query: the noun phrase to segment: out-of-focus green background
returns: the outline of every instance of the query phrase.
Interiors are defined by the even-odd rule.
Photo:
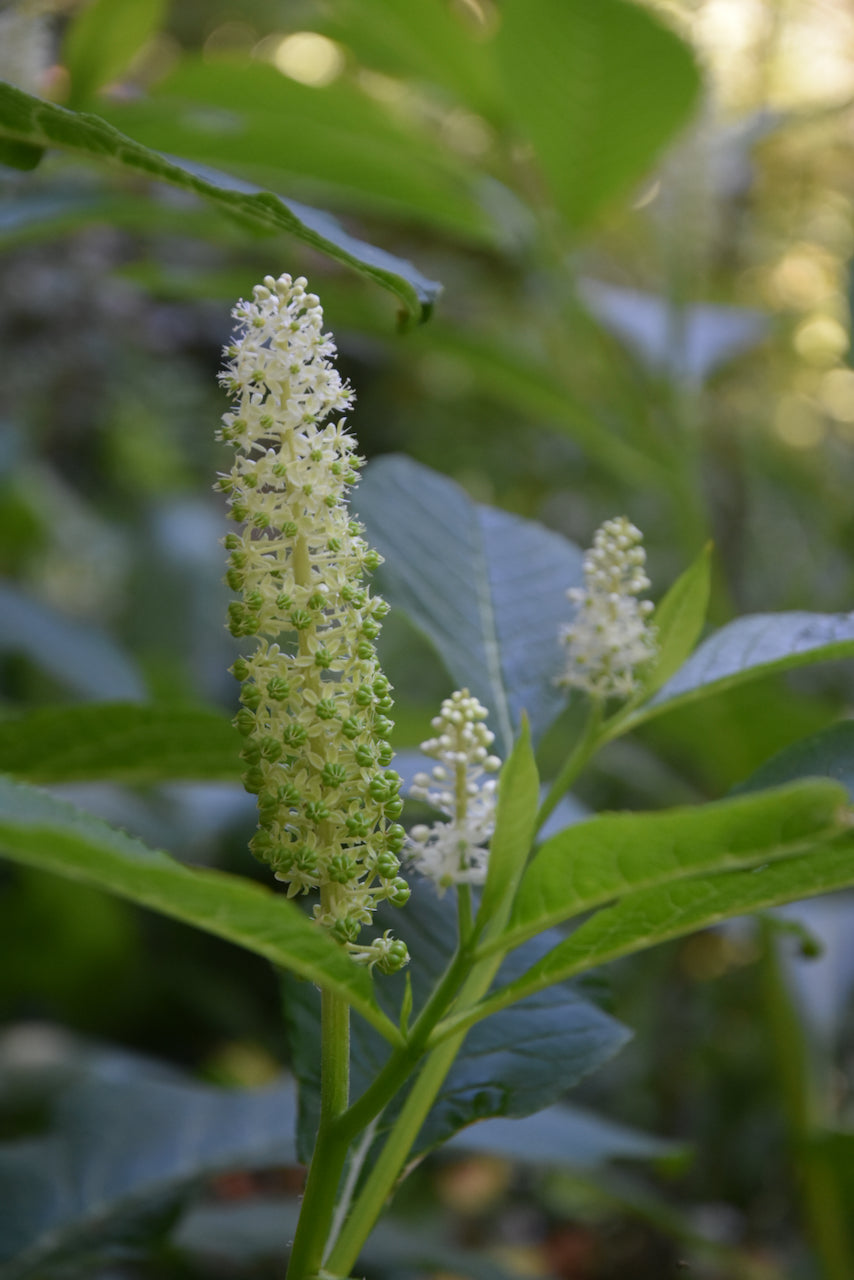
[[[540,521],[585,545],[601,520],[624,511],[644,530],[656,596],[711,537],[717,550],[712,622],[759,610],[854,608],[854,395],[849,304],[854,226],[854,12],[845,0],[670,0],[649,7],[694,50],[703,88],[680,122],[691,63],[616,32],[622,63],[589,46],[538,85],[524,77],[543,43],[524,36],[498,81],[488,54],[505,15],[493,1],[221,0],[86,6],[48,1],[0,8],[0,76],[76,109],[92,110],[143,143],[334,213],[358,237],[409,260],[445,289],[430,323],[398,333],[394,302],[376,286],[285,237],[260,238],[182,193],[54,152],[32,173],[6,169],[1,176],[0,712],[84,699],[169,698],[230,708],[235,699],[221,550],[225,506],[211,484],[227,461],[213,434],[225,404],[215,380],[232,304],[267,272],[309,275],[358,396],[351,422],[367,458],[399,450],[454,478],[475,498]],[[609,973],[612,1009],[638,1033],[626,1051],[576,1095],[612,1117],[693,1146],[691,1160],[649,1174],[582,1180],[485,1159],[429,1164],[401,1194],[402,1208],[523,1273],[585,1280],[734,1275],[814,1277],[779,1098],[786,1053],[769,1028],[767,982],[755,933],[748,927],[679,942]],[[214,1081],[256,1084],[287,1057],[273,975],[238,951],[91,891],[4,866],[0,902],[0,1005],[10,1054],[50,1044],[58,1026],[177,1063]],[[776,750],[845,713],[853,698],[850,665],[829,664],[794,678],[764,681],[661,718],[636,738],[607,750],[578,790],[591,807],[657,807],[723,795]],[[260,876],[246,849],[254,805],[233,787],[95,788],[70,792],[79,802],[180,856]],[[822,1107],[836,1126],[852,1122],[851,906],[810,907],[810,926],[830,940],[824,960],[785,960],[798,1026],[821,1063]],[[397,690],[397,747],[415,747],[449,684],[436,658],[403,619],[388,620],[381,654]],[[672,142],[656,152],[655,117],[673,109]],[[555,729],[542,758],[557,759],[564,743]]]

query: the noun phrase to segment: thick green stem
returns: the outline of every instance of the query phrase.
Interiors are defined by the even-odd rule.
[[[464,1039],[464,1031],[450,1037],[430,1053],[373,1168],[327,1261],[327,1269],[336,1275],[349,1275],[366,1240],[396,1183],[427,1115]],[[479,962],[471,970],[458,999],[463,1007],[476,1003],[489,988],[503,957],[499,955]]]
[[[338,1189],[351,1138],[336,1127],[336,1122],[347,1109],[349,1100],[349,1007],[342,997],[324,990],[321,999],[321,1110],[317,1137],[288,1268],[288,1280],[302,1280],[319,1272],[332,1224]]]
[[[574,782],[599,745],[598,734],[602,719],[602,705],[600,699],[591,699],[586,719],[579,736],[544,800],[537,817],[537,828],[541,828],[561,799]]]

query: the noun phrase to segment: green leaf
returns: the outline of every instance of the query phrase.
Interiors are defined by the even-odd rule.
[[[526,1116],[554,1102],[584,1076],[615,1054],[629,1038],[628,1030],[584,997],[577,985],[559,986],[478,1027],[466,1040],[443,1085],[415,1145],[415,1152],[425,1152],[469,1124],[488,1116]],[[406,941],[414,961],[410,968],[416,1016],[446,967],[456,943],[456,914],[452,898],[437,898],[433,885],[418,880],[406,909],[398,912],[381,906],[375,921],[377,928],[390,928]],[[285,985],[285,1000],[294,1069],[300,1084],[299,1154],[304,1160],[312,1149],[319,1111],[319,1068],[320,1004],[318,994],[308,985],[287,979]],[[352,1095],[354,1099],[372,1082],[387,1057],[388,1046],[364,1023],[353,1023],[351,1046]],[[526,969],[555,942],[555,937],[535,939],[504,962],[497,981],[508,982]],[[397,974],[379,987],[379,996],[390,1012],[401,1002],[404,978]],[[380,1133],[391,1126],[400,1105],[400,1097],[382,1115]]]
[[[352,504],[364,521],[368,540],[386,558],[377,580],[392,607],[400,608],[436,647],[457,687],[467,687],[490,711],[490,723],[497,736],[499,753],[509,756],[523,710],[529,718],[534,742],[565,707],[565,696],[554,683],[562,664],[558,632],[570,613],[565,590],[582,582],[582,552],[565,538],[533,522],[472,502],[458,485],[433,470],[401,456],[385,456],[369,466]]]
[[[522,134],[532,141],[555,202],[573,229],[589,223],[605,203],[624,194],[645,174],[661,149],[687,121],[699,98],[700,78],[690,48],[642,6],[621,0],[509,0],[502,7],[497,49],[507,91],[507,108]]]
[[[685,1149],[678,1144],[612,1121],[585,1109],[564,1102],[547,1108],[532,1116],[511,1119],[496,1117],[466,1128],[448,1141],[449,1148],[500,1156],[518,1163],[578,1170],[595,1169],[612,1160],[656,1160],[681,1155]]]
[[[216,1089],[195,1083],[127,1055],[108,1054],[65,1084],[54,1101],[51,1129],[46,1136],[0,1144],[0,1272],[4,1280],[51,1273],[59,1264],[76,1262],[88,1274],[101,1274],[94,1260],[132,1240],[138,1243],[140,1228],[172,1210],[200,1181],[237,1169],[267,1169],[294,1162],[293,1133],[296,1105],[294,1086],[290,1081],[259,1090]]]
[[[169,160],[118,132],[98,116],[70,111],[27,94],[7,84],[0,84],[0,136],[36,146],[62,148],[94,160],[106,160],[153,179],[190,191],[257,232],[287,232],[318,251],[356,270],[397,296],[411,316],[426,318],[441,288],[407,262],[350,236],[330,215],[250,186],[226,175],[200,172],[192,165]]]
[[[850,801],[854,802],[854,720],[845,720],[785,748],[763,764],[752,776],[733,790],[736,794],[759,791],[784,784],[800,778],[831,778],[847,790]]]
[[[101,115],[123,132],[158,151],[232,171],[269,187],[292,189],[296,180],[317,199],[336,201],[348,210],[358,209],[434,225],[479,242],[490,238],[487,218],[472,192],[471,169],[414,122],[404,123],[347,78],[322,88],[309,87],[281,74],[273,66],[253,61],[186,59],[145,98],[102,104]]]
[[[0,849],[17,862],[47,870],[105,890],[238,944],[340,995],[394,1043],[400,1035],[378,1009],[370,976],[288,899],[248,879],[184,865],[38,789],[0,778]]]
[[[63,44],[63,60],[71,77],[70,105],[77,107],[99,89],[125,71],[133,56],[160,26],[166,7],[166,0],[92,0],[75,17],[68,29]]]
[[[490,17],[459,6],[449,6],[442,0],[421,0],[416,5],[407,0],[340,0],[325,13],[319,14],[324,32],[342,41],[363,64],[392,77],[431,81],[448,89],[458,98],[476,110],[500,117],[502,113],[500,89],[489,43],[482,38]]]
[[[843,836],[811,852],[749,869],[688,879],[626,895],[620,902],[593,915],[523,976],[492,995],[473,1010],[439,1024],[434,1043],[556,983],[566,981],[606,963],[717,924],[730,918],[854,885],[854,837]]]
[[[4,138],[0,140],[0,164],[23,171],[31,171],[37,167],[44,155],[44,148]]]
[[[150,784],[169,781],[212,780],[240,781],[240,738],[227,717],[217,712],[171,704],[100,703],[44,708],[14,720],[0,721],[0,771],[34,783],[63,783],[106,780],[126,784]]]
[[[689,568],[680,575],[659,603],[651,620],[657,632],[658,653],[655,661],[644,677],[639,697],[645,699],[655,692],[680,669],[693,650],[704,626],[710,591],[711,544],[708,544]]]
[[[666,895],[679,880],[711,872],[723,872],[791,857],[839,834],[846,824],[846,792],[834,783],[818,781],[797,783],[785,788],[748,797],[656,813],[602,815],[563,831],[542,846],[523,877],[507,930],[500,940],[501,947],[513,946],[536,933],[633,891],[649,888]]]
[[[527,719],[523,718],[522,731],[510,757],[503,766],[500,775],[495,826],[491,840],[487,874],[475,926],[477,932],[485,931],[487,936],[500,933],[508,915],[534,839],[539,802],[539,778],[531,744]]]
[[[628,726],[632,727],[661,713],[725,690],[743,682],[808,664],[854,655],[854,614],[821,614],[800,612],[748,615],[733,621],[708,637],[652,700],[629,717]]]

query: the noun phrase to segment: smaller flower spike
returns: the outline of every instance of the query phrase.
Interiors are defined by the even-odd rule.
[[[236,403],[224,416],[220,437],[236,449],[234,466],[219,482],[239,529],[224,539],[231,558],[227,582],[241,597],[229,606],[229,625],[234,635],[256,637],[254,653],[236,660],[232,670],[243,686],[235,724],[243,738],[244,785],[258,797],[259,829],[252,842],[253,851],[288,887],[288,896],[320,890],[315,916],[359,961],[389,972],[407,962],[405,945],[386,936],[368,945],[358,937],[381,900],[403,905],[410,893],[398,870],[405,833],[396,820],[402,809],[399,775],[390,770],[391,686],[379,667],[374,642],[389,606],[366,587],[363,577],[381,562],[348,510],[348,493],[363,462],[340,414],[354,398],[331,361],[336,352],[317,297],[307,291],[305,279],[267,277],[232,313],[239,327],[221,379]]]
[[[447,816],[450,821],[412,827],[408,842],[409,861],[422,875],[433,880],[441,893],[453,884],[481,884],[485,881],[488,859],[487,843],[494,830],[497,780],[483,778],[483,773],[496,773],[501,765],[501,759],[487,752],[495,737],[484,724],[489,712],[464,688],[442,702],[441,713],[431,723],[437,735],[421,744],[422,752],[438,761],[430,773],[417,773],[409,792],[413,798],[424,800]]]
[[[644,570],[645,558],[641,532],[623,516],[604,522],[595,535],[593,547],[584,558],[585,587],[568,589],[567,597],[577,610],[573,622],[561,627],[560,638],[567,650],[565,670],[557,682],[568,688],[578,688],[598,699],[630,696],[636,687],[638,671],[654,657],[656,652],[655,632],[647,620],[654,607],[652,603],[635,598],[651,584]]]

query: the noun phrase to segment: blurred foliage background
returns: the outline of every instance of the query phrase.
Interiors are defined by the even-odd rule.
[[[359,401],[351,420],[367,458],[399,450],[453,477],[474,497],[547,524],[585,545],[601,520],[623,511],[644,530],[657,595],[711,537],[717,549],[712,622],[764,609],[850,610],[854,601],[854,393],[849,306],[854,225],[854,14],[845,0],[659,0],[660,28],[614,26],[608,48],[563,46],[546,30],[506,30],[511,11],[490,0],[181,0],[181,4],[34,0],[0,9],[0,78],[105,119],[144,144],[336,213],[351,233],[411,261],[445,291],[429,323],[399,333],[393,302],[374,285],[285,237],[263,238],[176,190],[53,152],[32,172],[3,169],[0,214],[3,380],[0,450],[0,705],[5,716],[63,700],[169,698],[232,707],[220,544],[225,506],[210,486],[224,456],[213,435],[224,406],[215,379],[232,303],[267,272],[305,273],[319,294]],[[812,1277],[824,1274],[810,1245],[816,1214],[799,1176],[797,1116],[781,1102],[791,1071],[808,1070],[823,1123],[852,1124],[851,904],[812,905],[808,923],[828,944],[822,959],[799,959],[797,938],[748,927],[701,935],[609,971],[609,1007],[637,1031],[633,1044],[575,1095],[609,1116],[683,1144],[691,1154],[646,1172],[518,1170],[493,1156],[428,1162],[401,1191],[398,1213],[520,1274],[599,1280],[615,1277]],[[287,1054],[273,975],[237,950],[87,890],[3,867],[0,930],[8,960],[0,969],[6,1060],[63,1051],[55,1024],[167,1060],[217,1082],[255,1084],[272,1077]],[[591,807],[652,807],[723,795],[776,750],[848,711],[853,691],[850,666],[829,664],[799,676],[763,681],[667,716],[604,753],[578,791]],[[246,849],[254,805],[233,787],[65,789],[90,808],[180,856],[257,874]],[[388,621],[382,657],[397,689],[398,747],[415,747],[448,683],[438,662],[404,620]],[[203,1264],[170,1256],[145,1275],[276,1273],[262,1257]],[[259,1181],[234,1179],[208,1190],[222,1200],[252,1198]],[[557,758],[565,725],[543,747]],[[499,76],[489,51],[504,40]]]

